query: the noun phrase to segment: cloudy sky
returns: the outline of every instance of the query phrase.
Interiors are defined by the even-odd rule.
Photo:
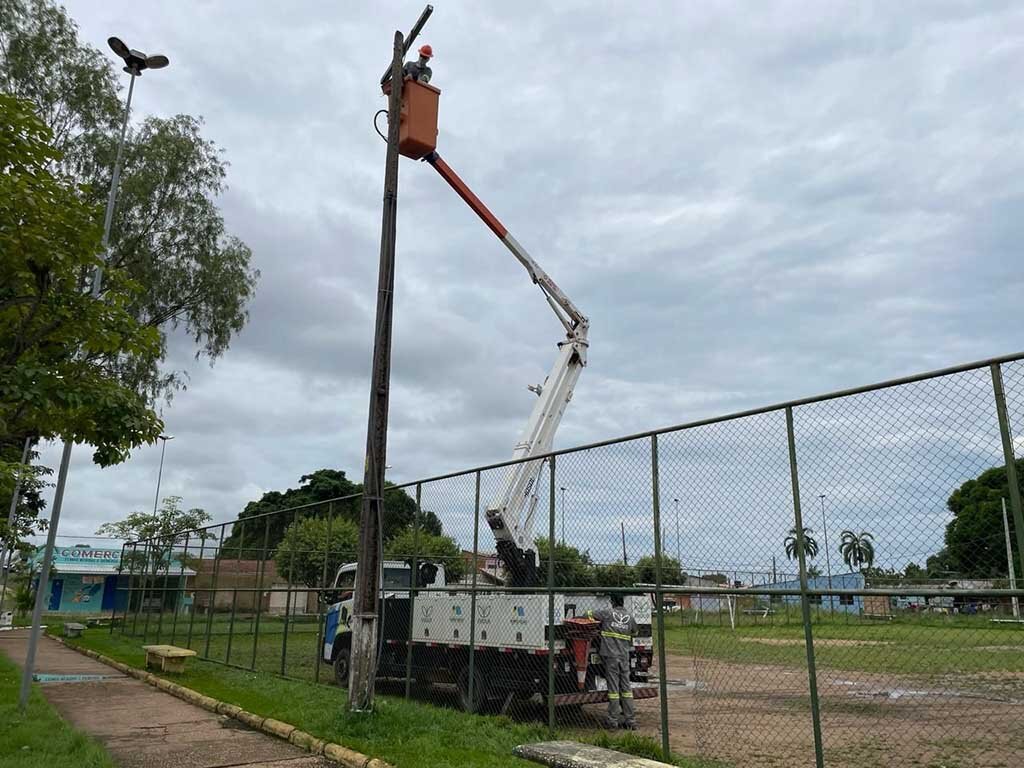
[[[421,40],[434,46],[434,84],[441,88],[439,150],[591,319],[591,355],[555,444],[562,447],[1019,350],[1024,236],[1024,97],[1018,83],[1024,54],[1024,7],[1013,2],[845,3],[457,3],[440,0]],[[192,362],[187,344],[175,343],[169,364],[189,372],[192,384],[163,411],[170,434],[162,489],[226,521],[265,490],[286,488],[317,467],[336,467],[361,476],[379,237],[384,145],[372,129],[373,112],[386,106],[376,84],[389,58],[393,30],[409,28],[420,3],[69,1],[84,40],[101,49],[112,33],[138,48],[170,56],[170,68],[144,76],[136,91],[136,115],[203,115],[206,135],[227,151],[230,188],[220,203],[230,230],[249,243],[262,276],[248,326],[214,367]],[[524,271],[428,166],[403,159],[401,167],[389,473],[396,482],[506,458],[533,403],[525,385],[541,381],[555,356],[561,328]],[[68,536],[91,534],[100,523],[152,505],[160,449],[153,446],[115,469],[93,469],[86,447],[76,450],[60,531]]]

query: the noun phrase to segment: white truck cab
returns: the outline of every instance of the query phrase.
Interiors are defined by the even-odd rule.
[[[323,649],[323,661],[334,666],[336,682],[347,687],[349,670],[350,629],[352,616],[354,591],[357,563],[346,563],[339,567],[332,584],[331,604],[327,610]],[[386,560],[381,563],[381,584],[385,618],[388,600],[397,597],[408,598],[411,582],[412,567],[406,561]],[[418,568],[418,589],[445,586],[446,576],[443,565],[436,565],[432,563],[422,563]]]

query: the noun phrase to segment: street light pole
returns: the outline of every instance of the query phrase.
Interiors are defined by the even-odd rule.
[[[562,544],[565,545],[565,492],[567,488],[564,486],[560,486],[561,494],[561,534]]]
[[[65,440],[59,468],[43,561],[39,577],[33,612],[31,629],[19,696],[19,706],[22,711],[26,709],[34,671],[34,664],[41,627],[42,609],[51,570],[53,554],[73,444],[73,440]],[[108,256],[109,238],[119,182],[123,152],[135,80],[146,69],[159,69],[167,66],[169,62],[166,56],[160,55],[147,56],[141,52],[127,47],[119,38],[111,37],[108,41],[109,46],[125,63],[124,69],[131,77],[104,220],[104,230],[101,243],[104,264]],[[102,263],[94,269],[90,295],[94,298],[99,298],[102,282]]]
[[[825,510],[825,494],[820,494],[819,497],[821,504],[821,508],[823,523],[823,535],[826,558],[828,589],[832,590],[832,578],[830,564],[830,557],[828,545],[827,530]],[[835,596],[829,594],[830,613],[834,615],[834,606]]]

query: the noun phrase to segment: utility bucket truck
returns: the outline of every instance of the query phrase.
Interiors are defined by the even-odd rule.
[[[549,669],[554,669],[556,706],[606,702],[608,697],[594,623],[586,620],[588,613],[611,604],[607,595],[554,594],[553,627],[549,622],[549,596],[543,589],[547,575],[539,573],[534,543],[534,519],[538,501],[538,481],[552,449],[554,436],[587,359],[589,320],[434,149],[439,90],[409,77],[404,79],[402,120],[408,122],[399,145],[401,154],[428,162],[511,252],[539,288],[564,330],[555,362],[543,385],[529,387],[539,396],[506,469],[500,493],[486,506],[485,519],[493,535],[510,591],[476,592],[475,637],[469,638],[473,595],[445,582],[444,568],[432,563],[419,564],[414,575],[410,564],[392,560],[382,565],[379,677],[412,678],[419,684],[456,684],[462,707],[478,712],[490,705],[505,707],[515,698],[549,697]],[[329,608],[322,661],[333,664],[340,685],[348,685],[351,633],[347,631],[356,566],[350,563],[339,568],[334,585],[340,599]],[[647,684],[652,661],[651,602],[646,595],[626,597],[626,608],[633,612],[638,628],[629,658],[634,699],[654,698],[658,688]],[[473,660],[470,686],[470,646]]]

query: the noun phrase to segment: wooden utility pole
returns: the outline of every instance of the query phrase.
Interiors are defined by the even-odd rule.
[[[398,183],[398,152],[404,49],[402,32],[395,31],[388,115],[388,144],[386,157],[375,336],[373,356],[357,569],[353,604],[351,668],[349,691],[350,709],[357,711],[369,711],[373,707],[378,631],[380,523],[384,512],[383,496],[389,398]]]
[[[400,116],[402,100],[404,56],[434,8],[427,5],[406,39],[400,31],[395,31],[391,66],[382,78],[381,84],[391,80],[388,108],[388,132],[385,171],[375,336],[373,355],[357,570],[353,601],[351,660],[349,704],[353,711],[372,711],[374,698],[379,625],[381,521],[384,517],[384,498],[389,396],[396,237]]]

